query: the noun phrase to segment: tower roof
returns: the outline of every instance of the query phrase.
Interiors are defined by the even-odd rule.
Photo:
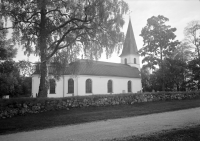
[[[129,23],[127,31],[125,40],[123,45],[123,49],[121,54],[120,57],[127,55],[134,54],[138,54],[138,51],[134,35],[132,26],[131,21],[131,19],[129,19]]]

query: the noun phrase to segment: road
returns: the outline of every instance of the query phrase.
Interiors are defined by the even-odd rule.
[[[182,128],[190,126],[194,126],[200,124],[200,108],[192,108],[194,109],[189,109],[162,113],[146,115],[119,119],[114,119],[103,121],[94,122],[75,125],[58,127],[32,131],[3,135],[0,136],[0,141],[100,141],[100,140],[116,138],[131,136],[133,135],[148,134],[160,131],[178,128]]]

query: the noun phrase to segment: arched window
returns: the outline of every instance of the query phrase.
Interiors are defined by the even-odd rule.
[[[134,58],[134,64],[136,64],[136,58]]]
[[[87,79],[86,82],[86,93],[92,93],[92,83],[91,79]]]
[[[132,92],[132,88],[131,81],[128,81],[128,92]]]
[[[125,58],[124,63],[127,64],[127,58]]]
[[[109,80],[107,84],[108,93],[112,93],[113,91],[113,87],[112,80]]]
[[[73,79],[69,79],[68,82],[68,93],[74,93],[74,80]]]
[[[55,89],[56,83],[54,79],[50,79],[49,81],[50,87],[50,94],[55,94]]]

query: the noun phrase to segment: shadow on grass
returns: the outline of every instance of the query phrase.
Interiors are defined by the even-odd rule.
[[[155,133],[150,135],[146,135],[134,136],[117,139],[107,140],[104,141],[200,141],[200,126],[195,126],[197,127],[193,127],[182,129],[175,129],[168,131],[163,131],[159,133]]]

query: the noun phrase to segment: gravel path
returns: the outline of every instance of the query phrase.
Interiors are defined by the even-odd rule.
[[[196,125],[200,124],[200,108],[192,108],[194,109],[180,110],[178,111],[161,113],[148,115],[134,117],[119,119],[115,119],[103,121],[94,122],[75,125],[69,126],[58,127],[41,130],[37,130],[33,131],[17,133],[13,134],[3,135],[0,136],[0,141],[99,141],[105,139],[109,139],[137,135],[150,133],[177,128],[182,128]]]

